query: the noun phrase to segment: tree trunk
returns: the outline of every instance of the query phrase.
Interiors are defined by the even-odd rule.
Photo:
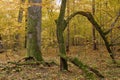
[[[64,42],[63,32],[64,32],[66,26],[64,18],[65,14],[66,4],[66,0],[62,0],[60,12],[58,19],[56,21],[57,28],[56,35],[57,33],[57,38],[59,46],[59,50],[60,54],[62,54],[66,55],[65,47]],[[60,69],[61,71],[66,70],[68,70],[68,67],[67,62],[64,58],[60,57]]]
[[[26,3],[26,0],[20,0],[20,6],[21,4],[19,11],[18,18],[18,22],[21,23],[22,23],[23,15],[23,11],[25,11],[25,25],[27,22],[27,11],[23,9],[22,5]],[[27,39],[27,35],[25,33],[25,42],[24,40],[25,44],[24,42],[24,48],[26,48]],[[25,32],[27,29],[26,24],[25,26]]]
[[[21,23],[22,22],[23,14],[24,9],[20,6],[18,17],[18,22]],[[25,2],[25,0],[20,0],[20,5],[24,4]]]
[[[92,28],[93,41],[93,50],[97,50],[96,37],[95,32],[96,34],[94,24]],[[92,13],[94,17],[95,14],[95,0],[92,0]]]
[[[68,22],[68,24],[67,27],[68,25],[67,30],[67,34],[66,47],[66,51],[68,55],[70,50],[70,48],[69,50],[70,44],[70,26]],[[67,16],[69,16],[70,11],[69,8],[70,10],[69,5],[69,0],[67,0]]]
[[[27,19],[28,13],[27,9],[25,12],[25,32],[27,32],[27,23],[28,19],[27,21],[28,17]],[[25,34],[24,47],[25,48],[27,48],[27,34]]]
[[[3,53],[4,51],[3,45],[2,42],[2,37],[0,33],[0,53]]]
[[[29,57],[33,57],[38,61],[43,61],[43,60],[40,48],[40,37],[39,39],[40,35],[39,31],[41,26],[40,23],[41,25],[41,18],[40,20],[41,16],[41,6],[37,5],[30,5],[32,6],[28,7],[28,22],[27,26],[28,24],[27,31],[27,56]],[[41,3],[41,0],[28,0],[31,2],[29,3],[35,3],[33,4],[37,3]]]
[[[57,29],[57,37],[59,45],[59,50],[60,54],[62,54],[66,55],[65,47],[64,42],[63,32],[58,28]],[[60,57],[60,69],[61,71],[66,70],[68,70],[68,67],[67,62],[64,58]]]

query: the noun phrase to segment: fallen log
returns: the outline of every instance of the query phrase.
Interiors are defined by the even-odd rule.
[[[100,78],[103,79],[105,78],[99,71],[89,66],[84,64],[77,58],[73,58],[63,55],[61,55],[59,56],[70,62],[79,68],[83,70],[82,71],[87,75],[85,76],[91,76],[89,75],[94,76],[94,74]]]

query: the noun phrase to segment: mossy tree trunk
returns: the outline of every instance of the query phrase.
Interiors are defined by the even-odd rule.
[[[59,50],[60,54],[62,54],[66,55],[66,52],[64,43],[64,39],[63,34],[66,26],[64,18],[65,14],[66,4],[66,0],[62,0],[62,2],[59,16],[57,20],[56,21],[57,28],[56,35],[57,33],[57,38],[59,45]],[[61,71],[66,70],[68,70],[68,67],[67,62],[64,58],[60,57],[60,69]]]
[[[66,55],[64,42],[64,38],[63,35],[64,31],[68,24],[71,19],[77,15],[81,15],[86,17],[95,28],[97,30],[104,41],[107,51],[108,49],[109,54],[112,59],[115,64],[117,62],[115,61],[113,53],[110,47],[111,47],[111,45],[109,41],[108,41],[106,36],[108,33],[109,32],[104,32],[101,28],[100,26],[96,21],[93,16],[90,12],[79,11],[72,14],[68,17],[67,16],[66,20],[64,19],[65,15],[66,4],[66,0],[62,0],[60,12],[58,19],[56,20],[57,30],[57,38],[59,45],[59,50],[60,54],[62,54]],[[67,62],[64,58],[60,57],[60,69],[63,70],[67,70]]]
[[[43,60],[40,48],[40,38],[39,40],[40,36],[40,32],[38,31],[40,31],[41,23],[41,9],[42,7],[38,5],[30,5],[30,7],[28,7],[28,16],[27,31],[27,56],[29,57],[33,57],[38,61],[43,61]],[[41,0],[29,0],[30,3],[38,4],[41,3]]]

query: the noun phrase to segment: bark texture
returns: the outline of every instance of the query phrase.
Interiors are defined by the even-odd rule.
[[[66,55],[66,52],[64,42],[63,32],[64,32],[66,26],[64,18],[65,14],[66,4],[66,0],[62,0],[62,2],[59,16],[57,20],[56,19],[57,31],[56,29],[57,38],[59,46],[59,50],[60,54],[62,54]],[[61,71],[66,70],[68,70],[68,67],[67,62],[64,58],[60,57],[60,69]]]
[[[40,34],[41,20],[41,6],[35,5],[31,5],[28,9],[28,22],[27,26],[28,24],[27,29],[27,56],[29,57],[33,57],[38,61],[43,61],[43,60],[40,48]],[[32,3],[41,3],[41,0],[29,0],[31,4]]]

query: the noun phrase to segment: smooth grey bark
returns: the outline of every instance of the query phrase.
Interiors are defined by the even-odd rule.
[[[27,29],[27,56],[29,57],[33,57],[38,61],[43,61],[42,54],[40,48],[41,44],[40,46],[41,42],[40,43],[41,34],[41,9],[42,7],[38,5],[30,5],[30,7],[28,7],[28,21],[26,22],[28,22],[27,26],[28,24]],[[30,3],[39,4],[40,4],[42,0],[29,0]]]

